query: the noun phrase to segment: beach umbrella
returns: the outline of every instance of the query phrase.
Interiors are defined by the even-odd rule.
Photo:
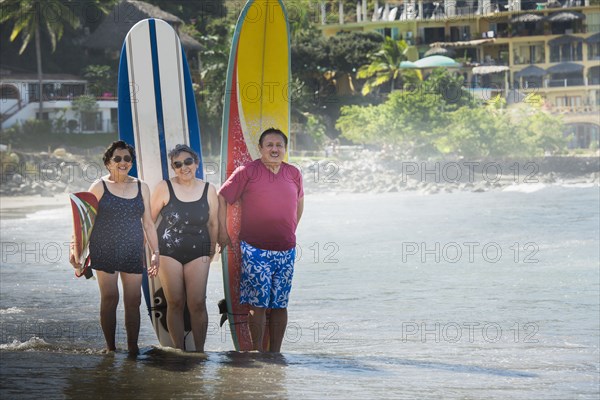
[[[403,69],[417,69],[418,67],[413,62],[409,61],[402,61],[400,64],[400,68]]]
[[[415,62],[414,65],[418,68],[422,69],[443,67],[448,68],[457,68],[462,65],[451,58],[445,56],[437,55],[427,57],[423,58]]]

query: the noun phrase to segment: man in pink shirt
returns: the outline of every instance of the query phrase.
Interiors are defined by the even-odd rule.
[[[248,319],[254,350],[264,351],[262,344],[266,320],[266,310],[271,309],[269,325],[270,345],[270,352],[280,352],[282,342],[287,324],[287,308],[291,286],[295,256],[296,239],[295,232],[303,211],[304,194],[301,174],[299,170],[283,161],[287,148],[287,137],[279,129],[269,128],[261,134],[259,141],[260,158],[237,168],[219,190],[219,234],[218,243],[222,249],[231,242],[226,228],[227,205],[240,201],[242,213],[241,230],[239,236],[242,256],[241,265],[242,270],[240,303],[251,306]]]

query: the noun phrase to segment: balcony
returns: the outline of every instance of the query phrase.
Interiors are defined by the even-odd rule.
[[[545,87],[559,87],[582,86],[586,85],[585,79],[580,77],[575,77],[571,78],[555,79],[550,79],[546,80],[546,84]]]

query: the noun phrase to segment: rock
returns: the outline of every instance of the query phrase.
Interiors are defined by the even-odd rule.
[[[471,191],[476,193],[485,192],[487,191],[486,186],[488,186],[484,183],[481,183],[481,182],[476,185],[475,186]]]
[[[6,161],[12,163],[18,164],[20,162],[20,158],[18,154],[14,153],[11,153]]]
[[[24,180],[23,176],[17,173],[18,174],[14,174],[12,178],[12,181],[17,184],[23,184]]]
[[[67,153],[66,149],[62,148],[58,148],[54,150],[52,154],[53,156],[62,158],[66,156],[67,154]]]

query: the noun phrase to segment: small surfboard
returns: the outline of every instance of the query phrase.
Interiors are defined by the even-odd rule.
[[[191,76],[184,51],[178,35],[168,23],[159,19],[150,18],[139,22],[132,27],[124,41],[120,59],[118,83],[118,119],[120,139],[135,146],[137,158],[131,174],[136,175],[148,184],[152,191],[161,180],[169,179],[175,173],[169,168],[168,152],[178,144],[187,144],[200,155],[200,163],[196,174],[197,178],[203,178],[203,170],[199,123]],[[151,279],[144,272],[143,281],[143,292],[150,317],[158,339],[161,345],[173,347],[166,323],[166,301],[160,279],[156,277]],[[188,314],[186,310],[185,327],[186,333],[185,350],[195,350]],[[147,264],[151,256],[148,249],[146,256]]]
[[[275,0],[250,0],[245,5],[238,20],[234,33],[228,67],[222,130],[221,163],[221,181],[225,181],[237,167],[260,157],[258,149],[258,139],[265,129],[272,127],[281,129],[285,134],[289,134],[290,122],[290,51],[289,30],[286,11],[282,1]],[[222,263],[227,316],[234,346],[239,351],[252,350],[252,343],[250,333],[247,323],[248,307],[239,303],[241,270],[240,265],[241,256],[238,236],[240,231],[241,215],[241,207],[237,203],[228,207],[227,227],[232,243],[222,255]],[[264,341],[265,347],[268,343],[268,335],[266,330]]]
[[[75,274],[78,277],[84,276],[88,279],[93,278],[93,272],[89,267],[90,263],[89,258],[89,242],[97,213],[98,209],[98,201],[95,195],[90,192],[78,192],[69,194],[72,209],[74,232],[74,253],[82,267],[76,269]]]

